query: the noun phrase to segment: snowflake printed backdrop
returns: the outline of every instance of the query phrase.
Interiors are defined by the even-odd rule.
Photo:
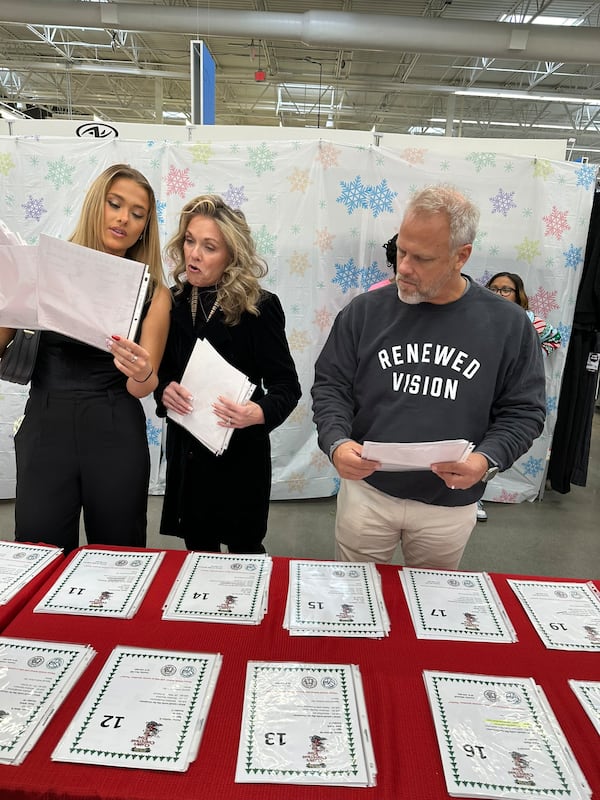
[[[466,272],[482,284],[497,270],[515,271],[523,277],[533,310],[561,330],[564,346],[546,360],[548,417],[544,433],[524,457],[487,487],[486,499],[512,503],[535,498],[540,489],[556,416],[559,389],[583,261],[596,173],[592,166],[504,155],[480,149],[464,156],[453,155],[453,139],[448,139],[447,152],[430,152],[425,144],[400,150],[342,145],[329,141],[182,143],[115,139],[107,142],[47,137],[4,137],[0,139],[0,217],[30,243],[36,243],[41,232],[66,239],[75,225],[84,191],[94,177],[111,163],[128,162],[143,171],[156,189],[162,243],[175,228],[178,212],[187,200],[200,193],[215,192],[247,215],[259,250],[271,267],[264,286],[278,294],[286,310],[287,332],[304,391],[300,404],[284,425],[272,434],[274,500],[330,496],[339,488],[335,471],[317,447],[310,402],[313,365],[337,312],[357,294],[388,275],[382,244],[396,232],[407,197],[430,183],[450,182],[469,195],[482,210],[480,228]],[[11,496],[14,473],[11,438],[14,419],[21,413],[26,391],[4,382],[0,387],[0,453],[4,496]],[[160,460],[164,430],[150,399],[145,401],[148,437],[153,459],[151,492],[162,491],[164,467]]]

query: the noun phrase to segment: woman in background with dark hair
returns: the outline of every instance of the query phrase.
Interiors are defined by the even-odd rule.
[[[182,415],[190,413],[193,400],[188,389],[179,383],[197,339],[206,339],[225,360],[247,376],[257,388],[249,402],[241,404],[222,396],[212,406],[219,425],[234,430],[227,449],[218,457],[176,422],[168,419],[166,451],[167,464],[166,485],[160,533],[182,537],[188,549],[218,552],[222,543],[233,553],[265,553],[262,542],[267,529],[271,482],[270,432],[283,422],[299,402],[301,390],[285,333],[285,316],[278,296],[262,289],[258,280],[267,274],[267,264],[257,255],[251,231],[242,212],[231,208],[217,195],[204,195],[187,202],[180,215],[178,230],[165,249],[174,269],[174,303],[170,333],[160,373],[160,385],[155,393],[158,416],[165,416],[168,408]]]
[[[500,296],[521,306],[526,312],[540,338],[540,342],[544,355],[547,356],[561,346],[561,335],[558,330],[541,318],[537,316],[529,308],[529,303],[522,279],[518,274],[507,272],[498,272],[487,282],[486,287]]]
[[[396,273],[397,259],[397,242],[398,234],[395,234],[391,239],[386,242],[383,246],[386,252],[387,265],[393,269],[393,276],[378,282],[369,287],[368,292],[389,285],[394,282]]]

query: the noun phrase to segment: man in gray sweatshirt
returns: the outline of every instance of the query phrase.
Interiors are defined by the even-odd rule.
[[[406,566],[456,569],[476,521],[477,501],[484,492],[486,482],[526,452],[543,428],[545,417],[545,384],[543,362],[538,338],[524,310],[481,287],[461,272],[471,253],[479,219],[478,209],[453,187],[435,186],[424,189],[410,200],[399,230],[396,283],[356,297],[338,315],[316,364],[312,398],[320,448],[330,457],[341,478],[336,517],[336,549],[339,560],[389,562],[400,540]],[[361,458],[363,441],[410,443],[464,438],[476,445],[465,461],[432,464],[430,471],[380,471],[378,463]]]

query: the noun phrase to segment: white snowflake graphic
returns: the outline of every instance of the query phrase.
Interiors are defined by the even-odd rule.
[[[321,164],[324,169],[328,169],[329,167],[338,166],[338,159],[341,151],[332,144],[330,143],[321,143],[319,147],[319,153],[316,159]]]
[[[575,272],[579,264],[583,262],[582,248],[575,246],[571,244],[567,251],[563,251],[563,256],[565,257],[565,261],[564,265],[567,269],[572,268]]]
[[[275,254],[276,248],[277,236],[269,233],[266,227],[264,225],[255,233],[252,234],[255,242],[257,252],[264,256]]]
[[[323,332],[330,329],[333,317],[333,314],[326,309],[324,306],[315,310],[314,315],[313,321],[315,326],[319,328]]]
[[[43,206],[43,198],[36,199],[29,195],[28,201],[20,206],[25,210],[25,219],[34,219],[39,222],[43,214],[47,213],[47,209]]]
[[[288,176],[291,191],[305,192],[310,184],[309,174],[309,170],[303,170],[295,167],[292,174]]]
[[[340,181],[341,193],[336,201],[346,206],[349,215],[359,208],[368,209],[368,197],[369,187],[363,184],[359,175],[354,180],[350,182]]]
[[[401,151],[400,156],[406,161],[410,164],[424,164],[424,157],[428,150],[424,148],[409,147]]]
[[[332,245],[335,235],[331,233],[325,228],[323,229],[317,229],[315,243],[322,253],[332,249]]]
[[[171,165],[166,178],[167,196],[176,195],[183,199],[184,199],[188,190],[193,186],[193,182],[190,180],[189,173],[189,168],[182,169],[178,169]]]
[[[212,144],[209,142],[205,142],[201,143],[197,143],[190,148],[193,163],[200,163],[207,164],[212,156],[213,152]]]
[[[290,272],[304,276],[305,272],[309,270],[311,266],[308,256],[305,252],[299,253],[301,252],[294,251],[288,261],[290,268]]]
[[[541,285],[534,295],[529,296],[529,305],[532,311],[542,318],[546,318],[550,313],[552,311],[560,307],[556,301],[557,290],[549,291],[545,290]]]
[[[46,180],[50,182],[54,187],[57,190],[64,186],[73,185],[72,175],[75,170],[75,165],[70,165],[66,162],[65,158],[61,156],[58,160],[50,161],[48,164],[48,173],[46,176]]]
[[[554,236],[557,240],[561,239],[564,232],[570,230],[571,228],[567,221],[568,211],[560,211],[557,207],[553,205],[550,214],[543,217],[545,224],[545,236]]]
[[[596,179],[596,167],[589,164],[583,164],[575,171],[576,179],[576,186],[582,186],[586,189],[588,189],[595,185]]]
[[[535,257],[540,255],[540,242],[536,240],[531,240],[526,237],[516,246],[518,258],[530,264],[532,263]]]
[[[7,153],[0,153],[0,174],[7,176],[10,170],[14,168],[15,164],[13,160],[11,155]]]
[[[146,418],[146,433],[149,446],[156,446],[160,445],[161,441],[161,437],[162,429],[160,426],[155,426],[150,418]]]
[[[467,157],[467,161],[471,161],[474,165],[477,172],[481,171],[487,167],[496,167],[496,154],[492,152],[472,152]]]
[[[382,213],[386,212],[393,213],[393,208],[392,201],[398,194],[389,187],[385,178],[380,183],[375,186],[368,187],[368,203],[375,219]]]
[[[352,257],[344,264],[335,263],[336,275],[330,282],[339,284],[344,294],[351,289],[359,287],[359,283],[360,269],[355,263]]]
[[[506,217],[511,209],[516,208],[517,206],[513,199],[515,192],[506,192],[500,187],[498,190],[497,194],[489,198],[492,205],[492,214],[499,213]]]
[[[274,154],[263,141],[260,146],[255,148],[251,147],[248,148],[248,160],[245,166],[253,170],[259,178],[265,172],[276,170],[273,164]]]
[[[302,352],[308,348],[309,348],[312,343],[310,335],[305,330],[292,329],[288,336],[290,350]]]
[[[375,260],[370,266],[364,267],[361,271],[360,278],[361,286],[365,291],[372,285],[390,276],[387,273],[383,272],[379,267],[377,262]]]
[[[243,185],[239,186],[234,186],[230,183],[228,188],[222,195],[226,203],[233,209],[240,210],[242,206],[248,199],[244,192],[245,187]]]
[[[531,456],[523,463],[523,474],[532,477],[536,477],[543,470],[544,466],[544,459],[537,459]]]

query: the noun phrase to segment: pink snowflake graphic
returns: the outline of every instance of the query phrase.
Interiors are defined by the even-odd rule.
[[[193,186],[193,184],[189,177],[189,167],[181,170],[171,166],[166,179],[167,189],[167,196],[176,195],[184,199],[187,191]]]
[[[507,490],[503,489],[501,493],[496,497],[494,497],[494,501],[508,503],[517,503],[517,492],[508,492]]]
[[[424,164],[424,156],[427,151],[425,148],[417,148],[413,147],[411,148],[407,148],[401,152],[401,157],[406,161],[411,164]]]
[[[560,307],[556,300],[557,291],[548,291],[540,286],[535,294],[529,297],[529,306],[534,313],[543,318],[546,318],[551,311],[559,308]]]
[[[545,236],[554,236],[557,240],[561,239],[564,232],[570,230],[570,225],[567,223],[568,211],[561,212],[556,206],[553,206],[550,214],[543,217],[543,219],[546,225],[545,232]]]
[[[329,329],[331,325],[333,314],[324,307],[316,310],[314,316],[314,323],[321,331],[325,331]]]
[[[329,464],[329,460],[325,454],[321,450],[316,450],[311,457],[310,464],[317,469],[323,469]]]
[[[322,143],[319,148],[319,153],[316,160],[320,162],[324,169],[338,165],[338,158],[341,152],[330,143]]]
[[[321,230],[317,229],[315,243],[323,253],[332,249],[332,243],[335,235],[328,232],[327,228]]]

